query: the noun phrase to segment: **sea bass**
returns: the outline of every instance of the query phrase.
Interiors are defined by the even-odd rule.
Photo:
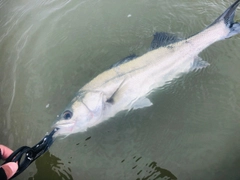
[[[95,126],[104,121],[114,116],[121,111],[147,107],[152,105],[152,102],[148,99],[148,95],[156,89],[162,86],[183,74],[196,69],[206,68],[209,64],[201,59],[198,54],[208,46],[216,42],[233,36],[240,33],[240,22],[234,22],[235,11],[240,3],[240,0],[238,0],[233,4],[219,17],[210,25],[205,29],[197,34],[186,39],[180,39],[173,35],[166,33],[156,33],[153,40],[150,51],[143,55],[138,57],[133,55],[127,57],[114,65],[109,69],[100,74],[80,89],[76,96],[62,113],[52,128],[59,128],[54,136],[66,136],[74,133],[83,132],[89,128]]]

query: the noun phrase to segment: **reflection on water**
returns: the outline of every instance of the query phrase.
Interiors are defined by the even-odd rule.
[[[133,165],[132,170],[138,171],[137,173],[137,177],[139,177],[135,180],[176,180],[177,178],[169,171],[158,166],[157,163],[158,162],[154,162],[146,163],[145,166],[142,166],[141,163],[139,168],[138,161],[139,161],[143,158],[141,157],[137,157],[135,156],[131,159],[135,161]],[[120,162],[122,163],[132,163],[130,159],[129,162],[125,161],[125,159]]]
[[[146,164],[147,169],[146,167],[144,170],[145,172],[149,174],[150,175],[146,175],[142,178],[137,178],[137,180],[148,180],[152,179],[157,180],[176,180],[177,178],[169,171],[165,169],[160,168],[160,167],[156,165],[158,164],[155,162],[151,162],[153,163],[148,164],[150,165]],[[142,171],[141,169],[138,173],[138,175],[142,173]]]
[[[229,1],[209,0],[202,1],[196,0],[123,0],[119,1],[99,0],[40,0],[36,1],[28,0],[13,1],[1,0],[0,5],[0,133],[0,142],[9,146],[13,149],[26,145],[30,146],[41,140],[43,133],[48,131],[58,115],[71,100],[79,89],[97,75],[119,60],[132,54],[142,54],[148,51],[154,32],[168,32],[183,37],[187,37],[203,29],[225,10],[233,0]],[[183,76],[164,88],[160,89],[149,97],[153,103],[151,107],[139,110],[121,113],[110,120],[83,133],[56,140],[51,148],[51,154],[47,153],[36,161],[36,166],[32,165],[16,179],[80,179],[89,180],[96,179],[100,180],[117,179],[184,179],[203,180],[221,179],[236,180],[240,179],[239,163],[240,111],[240,70],[240,38],[238,36],[212,45],[199,55],[211,64],[207,69],[196,72],[192,72]],[[236,14],[238,20],[240,16],[239,9]]]
[[[49,153],[49,151],[48,151],[36,161],[35,162],[37,171],[35,175],[33,177],[29,177],[28,180],[41,180],[45,179],[58,180],[60,179],[65,180],[73,180],[73,178],[71,175],[71,169],[65,166],[61,159]]]

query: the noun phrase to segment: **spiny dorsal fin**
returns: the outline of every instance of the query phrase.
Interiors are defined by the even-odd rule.
[[[116,63],[111,66],[110,68],[113,68],[125,63],[126,63],[138,57],[137,55],[133,54],[131,55],[130,55],[122,59]]]

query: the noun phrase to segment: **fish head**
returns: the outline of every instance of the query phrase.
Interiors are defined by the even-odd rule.
[[[77,95],[71,102],[67,108],[62,112],[57,121],[53,126],[53,128],[58,128],[58,131],[54,134],[55,138],[57,136],[68,136],[68,135],[80,132],[84,132],[85,131],[90,127],[94,126],[98,124],[102,121],[103,112],[107,107],[105,94],[99,91],[90,91],[88,92],[82,92]]]

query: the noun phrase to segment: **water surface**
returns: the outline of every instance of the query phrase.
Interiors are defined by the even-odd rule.
[[[0,2],[0,111],[1,114],[0,142],[14,149],[24,145],[33,146],[49,131],[57,116],[66,107],[80,87],[121,59],[131,54],[141,55],[148,50],[154,33],[163,31],[173,33],[185,38],[202,30],[227,8],[233,2],[212,0],[197,1],[183,0],[147,0],[117,1],[101,0],[97,1],[89,0],[84,1],[50,0],[23,0],[19,1],[4,0]],[[124,112],[84,133],[79,133],[63,139],[57,139],[49,152],[40,158],[16,179],[38,180],[43,179],[81,179],[88,180],[97,179],[101,180],[120,179],[191,179],[195,180],[210,179],[222,179],[235,180],[240,179],[240,140],[240,115],[239,111],[240,103],[240,51],[240,35],[230,39],[216,43],[201,53],[200,56],[212,65],[203,70],[186,74],[165,87],[158,90],[149,97],[154,105],[150,107],[129,112]],[[240,11],[236,13],[239,20]]]

